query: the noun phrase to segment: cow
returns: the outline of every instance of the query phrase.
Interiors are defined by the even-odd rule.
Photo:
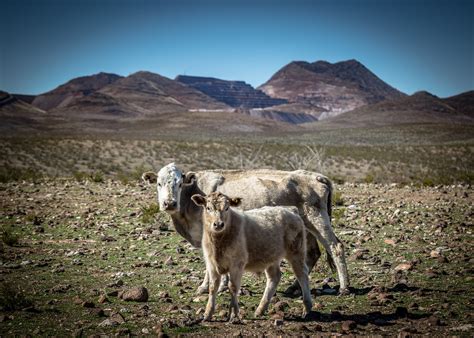
[[[219,192],[213,192],[207,196],[196,194],[191,197],[195,204],[203,208],[203,231],[202,248],[210,281],[208,301],[203,319],[207,321],[211,319],[215,309],[216,296],[222,275],[229,275],[229,289],[231,296],[229,318],[231,322],[240,322],[238,300],[243,272],[247,271],[258,273],[265,271],[267,280],[265,290],[259,305],[255,312],[255,316],[260,316],[265,313],[275,292],[281,278],[280,263],[283,258],[287,259],[292,268],[302,289],[304,308],[303,313],[304,317],[311,312],[312,304],[308,276],[308,270],[305,263],[306,247],[306,232],[303,220],[299,216],[297,208],[277,206],[241,211],[232,209],[241,203],[241,198],[231,198]]]
[[[142,175],[143,181],[157,184],[158,202],[161,210],[166,211],[171,217],[176,231],[195,247],[201,247],[202,231],[201,208],[197,207],[191,200],[191,196],[195,194],[207,194],[218,191],[229,196],[238,196],[244,193],[247,197],[242,201],[241,208],[247,210],[267,206],[296,206],[308,232],[306,263],[310,273],[320,256],[320,251],[316,239],[321,243],[326,250],[330,267],[334,265],[337,271],[340,283],[339,294],[349,294],[349,280],[343,244],[336,236],[330,222],[331,207],[332,183],[328,178],[320,174],[304,170],[284,171],[267,169],[247,170],[212,170],[183,173],[173,162],[161,168],[158,173],[147,172]],[[207,291],[208,287],[208,274],[198,289],[200,293]],[[296,280],[288,291],[292,292],[299,287]]]

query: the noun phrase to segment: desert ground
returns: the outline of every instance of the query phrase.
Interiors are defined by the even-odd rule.
[[[429,132],[425,127],[425,135],[414,137],[412,132],[386,131],[306,134],[283,137],[199,138],[185,139],[42,137],[3,138],[0,150],[1,247],[0,252],[0,335],[5,336],[192,335],[369,335],[453,335],[470,336],[474,333],[472,300],[474,296],[473,237],[472,141],[467,130],[456,135]],[[327,173],[335,183],[333,223],[336,232],[345,245],[352,287],[350,296],[337,296],[337,276],[330,270],[323,256],[310,276],[314,307],[309,319],[301,320],[302,302],[300,297],[287,297],[283,293],[293,279],[291,268],[283,262],[283,277],[268,314],[260,319],[252,315],[265,287],[264,275],[245,274],[240,301],[244,323],[235,325],[225,322],[230,296],[226,293],[220,294],[214,322],[199,323],[208,296],[194,294],[205,272],[201,251],[194,249],[175,232],[167,214],[160,212],[156,202],[156,188],[140,183],[141,172],[158,169],[172,160],[185,170],[220,168],[270,168],[290,170],[301,168]],[[149,296],[136,301],[127,301],[134,288],[146,288]]]

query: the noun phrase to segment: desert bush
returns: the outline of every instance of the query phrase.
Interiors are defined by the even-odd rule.
[[[364,182],[367,183],[373,183],[375,180],[375,178],[373,174],[369,173],[368,172],[364,178]]]
[[[156,203],[151,203],[150,205],[141,207],[141,221],[144,223],[151,223],[155,221],[156,217],[156,215],[160,213],[160,209],[158,204]]]
[[[3,226],[2,228],[2,232],[1,239],[2,237],[2,242],[9,246],[14,246],[18,244],[19,242],[19,235],[14,232],[11,226]]]
[[[332,200],[332,201],[335,206],[343,206],[344,204],[344,199],[341,192],[337,191],[333,193]]]
[[[0,287],[0,310],[7,311],[21,310],[22,309],[31,306],[32,304],[31,300],[27,299],[24,294],[20,290],[14,289],[11,285],[7,284],[2,284]]]
[[[339,225],[344,215],[346,208],[342,207],[338,208],[334,208],[332,211],[332,215],[333,223],[337,225]]]

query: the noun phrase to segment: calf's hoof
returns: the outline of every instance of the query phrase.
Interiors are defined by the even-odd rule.
[[[349,295],[350,293],[350,292],[349,288],[342,288],[344,289],[339,289],[339,294],[340,296]]]
[[[263,315],[264,315],[265,311],[265,310],[261,308],[257,308],[254,314],[255,317],[259,317]]]
[[[222,284],[219,286],[218,293],[220,293],[228,290],[228,286],[224,284]]]
[[[203,319],[202,317],[202,321],[207,322],[211,321],[212,315],[210,314],[204,314]]]
[[[237,316],[231,316],[229,320],[229,323],[234,324],[241,324],[242,322],[241,318]]]

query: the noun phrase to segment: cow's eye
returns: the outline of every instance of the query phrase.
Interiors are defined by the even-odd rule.
[[[211,210],[211,208],[210,207],[205,208],[208,209],[206,210],[210,212]]]
[[[229,208],[229,206],[227,205],[224,210],[227,211]]]
[[[161,187],[161,183],[158,183],[158,187]]]

